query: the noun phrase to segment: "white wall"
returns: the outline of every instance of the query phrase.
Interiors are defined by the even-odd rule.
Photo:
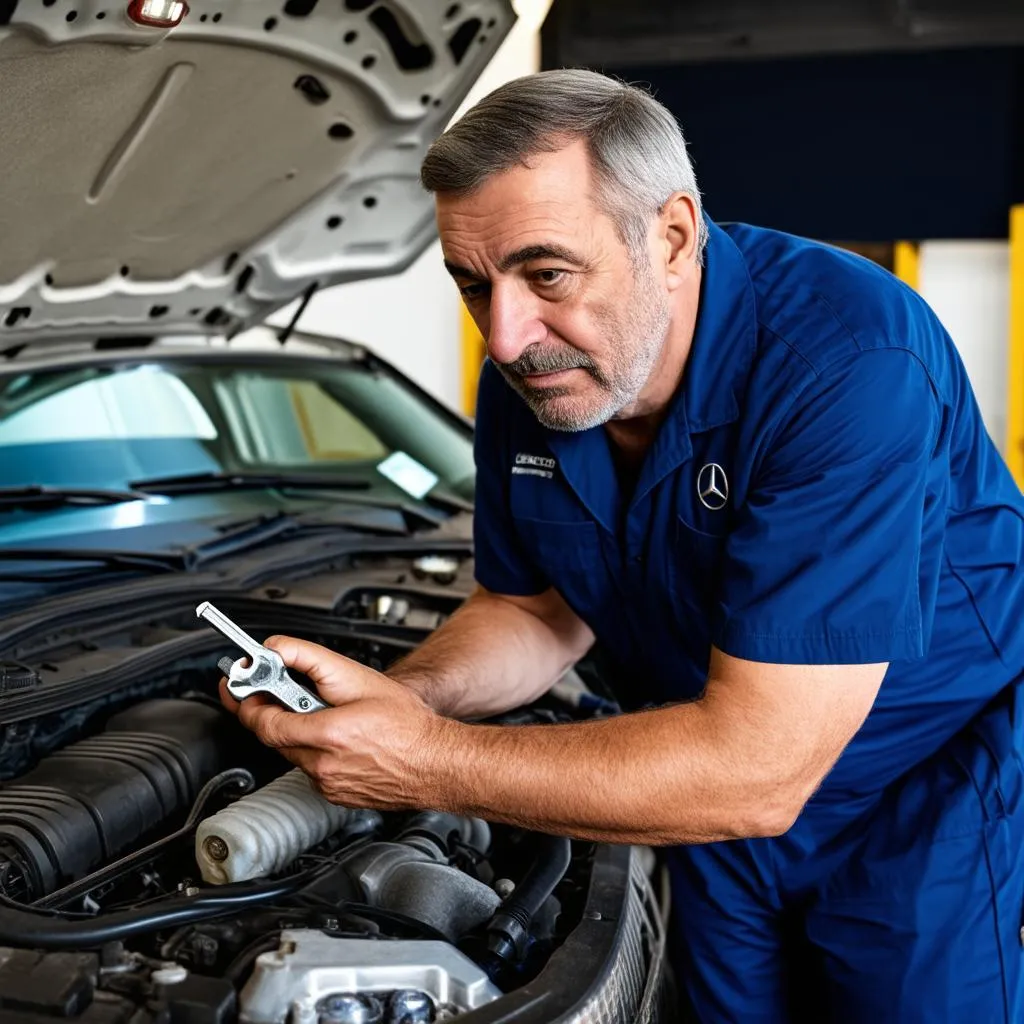
[[[1009,247],[1006,241],[928,241],[920,245],[918,289],[932,307],[955,342],[966,367],[989,433],[1003,452],[1005,444],[1007,408],[1007,353],[1009,298]]]
[[[300,329],[338,336],[365,345],[392,363],[441,400],[454,407],[459,406],[461,372],[459,296],[442,264],[439,244],[435,242],[408,270],[398,276],[336,286],[314,295],[300,321]],[[270,318],[272,324],[286,324],[294,314],[296,304],[290,304]]]
[[[368,346],[395,365],[444,402],[458,409],[461,404],[461,316],[459,295],[443,267],[439,244],[434,243],[407,272],[395,277],[338,286],[315,295],[299,322],[302,329],[341,336]],[[539,68],[539,29],[553,0],[512,0],[519,19],[452,120],[456,120],[471,105],[504,82]],[[270,318],[272,324],[286,324],[297,308],[293,303]]]

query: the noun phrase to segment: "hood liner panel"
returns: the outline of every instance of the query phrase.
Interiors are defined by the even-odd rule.
[[[211,326],[234,333],[291,301],[307,289],[398,272],[411,263],[435,237],[432,200],[418,184],[419,161],[515,20],[507,0],[479,0],[457,4],[433,0],[373,0],[359,5],[338,3],[293,5],[257,0],[194,1],[182,27],[167,33],[117,24],[106,0],[82,0],[73,26],[56,7],[21,3],[0,35],[0,151],[5,169],[0,188],[0,341],[146,332],[206,334]],[[469,24],[476,29],[469,54],[452,48]]]

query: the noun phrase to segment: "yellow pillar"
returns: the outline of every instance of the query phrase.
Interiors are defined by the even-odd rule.
[[[1007,434],[1005,447],[1008,465],[1019,486],[1024,487],[1024,205],[1017,205],[1010,210],[1010,275],[1009,290],[1010,296],[1008,356]]]
[[[483,338],[464,304],[461,308],[462,403],[464,412],[472,417],[475,413],[479,375],[485,356],[485,347]]]
[[[895,276],[912,288],[918,291],[919,283],[919,248],[916,243],[905,241],[897,241],[894,246],[894,270]]]

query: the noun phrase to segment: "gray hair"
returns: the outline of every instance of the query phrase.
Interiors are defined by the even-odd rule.
[[[697,260],[701,263],[708,233],[701,211],[701,198],[683,134],[672,114],[646,91],[595,72],[576,68],[534,73],[506,83],[482,99],[432,144],[421,166],[421,183],[432,193],[470,194],[493,175],[522,164],[540,152],[552,152],[579,138],[585,139],[594,171],[598,206],[610,216],[635,263],[645,252],[650,223],[671,194],[681,191],[694,199],[698,213]]]

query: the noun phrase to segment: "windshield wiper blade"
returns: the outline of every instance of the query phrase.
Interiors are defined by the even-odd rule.
[[[242,520],[226,525],[219,536],[188,547],[181,552],[192,570],[229,555],[243,554],[275,542],[309,538],[316,535],[338,535],[344,532],[372,532],[394,537],[397,531],[371,522],[360,522],[350,517],[333,515],[328,517],[280,512]],[[374,502],[359,501],[350,503],[376,510],[393,507]],[[404,528],[398,535],[407,536],[410,529]],[[404,507],[394,506],[396,511],[407,511]],[[428,525],[438,525],[428,518]]]
[[[438,508],[454,513],[463,512],[472,513],[474,509],[474,503],[452,492],[435,487],[425,495],[422,500],[426,503]]]
[[[281,473],[280,472],[244,471],[217,471],[149,478],[131,482],[129,486],[137,491],[159,495],[194,494],[239,489],[256,489],[273,488],[327,490],[369,490],[372,482],[364,478],[345,477],[326,473]]]
[[[228,555],[243,553],[273,541],[289,539],[302,529],[295,517],[284,513],[276,513],[228,525],[217,537],[190,546],[181,552],[189,567],[195,569],[201,565]]]
[[[150,496],[137,490],[75,487],[57,487],[33,484],[14,487],[0,487],[0,510],[17,508],[30,509],[42,509],[72,506],[101,506],[146,499]]]
[[[148,553],[100,549],[74,548],[22,548],[0,547],[0,561],[31,562],[61,562],[95,564],[110,568],[153,571],[179,571],[187,567],[185,556],[175,553]],[[0,569],[0,579],[12,579]]]

